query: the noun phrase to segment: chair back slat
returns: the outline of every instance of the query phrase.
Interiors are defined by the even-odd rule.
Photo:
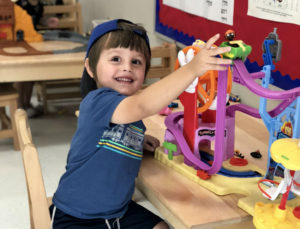
[[[22,155],[27,189],[30,217],[31,229],[50,228],[51,224],[48,201],[47,198],[41,168],[38,153],[36,148],[32,142],[31,130],[28,122],[28,118],[26,112],[22,109],[18,109],[15,113],[15,117],[16,127],[20,144]]]
[[[40,165],[38,153],[34,145],[30,143],[25,145],[24,149],[22,152],[23,162],[27,184],[28,196],[30,196],[31,212],[33,223],[35,229],[42,228],[50,228],[51,222],[48,204],[48,200],[47,200],[45,188]]]

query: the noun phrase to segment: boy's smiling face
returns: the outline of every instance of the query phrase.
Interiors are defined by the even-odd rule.
[[[93,76],[88,65],[88,59],[86,59],[86,68],[89,73],[93,78],[97,77],[96,81],[98,86],[111,88],[120,93],[124,95],[132,95],[136,92],[141,88],[144,81],[145,75],[146,62],[145,58],[143,54],[134,50],[130,50],[129,48],[119,48],[104,49],[101,53],[96,69],[97,76]]]

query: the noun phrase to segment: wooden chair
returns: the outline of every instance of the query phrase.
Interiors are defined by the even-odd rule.
[[[177,48],[175,44],[173,43],[165,43],[161,46],[152,47],[151,50],[152,61],[151,66],[148,72],[146,79],[150,79],[150,80],[154,79],[158,80],[166,76],[175,70],[174,69],[174,68],[177,56]],[[157,62],[158,60],[158,64],[152,62]]]
[[[2,86],[0,89],[0,121],[1,125],[0,134],[0,138],[13,138],[14,149],[19,151],[19,143],[17,135],[17,132],[14,119],[14,114],[17,108],[17,104],[18,94],[16,90],[10,87]],[[10,114],[10,118],[6,115],[5,108],[5,107],[9,107]]]
[[[75,113],[75,115],[78,119],[79,115],[79,110],[76,110]]]
[[[23,160],[23,163],[25,174],[27,190],[29,206],[30,217],[31,229],[46,229],[51,227],[51,220],[49,211],[49,207],[52,203],[52,198],[47,198],[41,169],[37,150],[35,146],[32,142],[32,138],[30,128],[28,124],[28,120],[26,112],[22,109],[18,109],[15,113],[15,118],[19,141],[20,143]]]
[[[66,99],[73,98],[81,98],[80,87],[80,79],[73,79],[69,80],[60,80],[36,82],[38,99],[43,102],[43,107],[45,115],[48,113],[48,100]],[[64,5],[48,5],[44,6],[44,14],[52,15],[63,14],[59,19],[59,23],[57,27],[51,28],[44,26],[37,26],[37,29],[41,30],[50,29],[60,29],[73,31],[83,35],[82,17],[81,6],[76,0],[63,0]]]
[[[37,25],[37,29],[39,30],[52,29],[66,29],[71,30],[77,32],[81,34],[83,33],[82,16],[81,5],[75,0],[65,0],[63,1],[64,5],[45,5],[44,8],[44,14],[47,15],[54,15],[61,14],[62,16],[60,17],[58,26],[54,28],[50,28],[46,26]]]
[[[49,112],[48,105],[48,101],[51,100],[72,99],[76,98],[81,99],[80,84],[80,79],[72,79],[68,80],[59,80],[36,82],[37,96],[39,101],[42,101],[43,105],[43,110],[44,114],[50,113]]]

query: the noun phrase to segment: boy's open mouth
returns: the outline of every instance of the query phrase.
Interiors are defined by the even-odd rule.
[[[118,77],[116,78],[115,78],[118,82],[131,83],[133,82],[133,79],[126,77]]]

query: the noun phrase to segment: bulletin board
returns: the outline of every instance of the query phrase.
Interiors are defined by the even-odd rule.
[[[168,37],[185,45],[191,45],[195,39],[207,40],[216,33],[220,33],[221,38],[217,43],[219,46],[224,39],[222,35],[229,29],[233,29],[236,33],[236,39],[242,40],[247,44],[252,46],[252,51],[245,63],[249,72],[256,72],[260,70],[263,65],[263,60],[262,56],[263,52],[262,47],[263,42],[270,32],[277,28],[277,33],[279,38],[282,42],[282,47],[281,60],[275,63],[275,70],[271,73],[274,80],[272,84],[286,90],[300,86],[300,26],[296,24],[271,21],[258,18],[247,15],[248,5],[248,0],[234,0],[233,26],[230,25],[206,19],[163,4],[163,0],[156,0],[156,23],[155,28],[156,32],[160,33]]]

